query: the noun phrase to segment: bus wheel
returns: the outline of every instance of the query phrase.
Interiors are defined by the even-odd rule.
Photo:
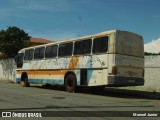
[[[72,74],[71,74],[67,75],[67,76],[65,80],[65,88],[67,92],[74,92],[76,89],[77,85],[76,76]]]
[[[22,83],[24,87],[30,87],[30,85],[28,81],[28,78],[26,77],[22,77],[21,82]]]
[[[30,85],[28,81],[28,78],[25,78],[24,81],[24,86],[26,87],[30,87]]]

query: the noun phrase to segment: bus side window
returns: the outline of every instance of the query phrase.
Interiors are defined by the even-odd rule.
[[[25,53],[24,60],[29,60],[29,50],[26,50]]]
[[[44,57],[44,49],[46,48],[42,47],[40,48],[36,48],[34,52],[34,58],[37,59],[43,59]]]
[[[58,46],[56,45],[52,45],[54,46],[47,46],[45,52],[45,58],[50,58],[58,56],[57,55],[57,50]]]
[[[51,56],[53,57],[57,57],[57,50],[58,46],[57,45],[53,45],[55,46],[52,46]]]
[[[93,53],[99,53],[100,52],[100,48],[101,40],[100,38],[94,38],[93,43]]]
[[[73,42],[69,42],[71,43],[66,43],[66,56],[71,56],[72,54],[73,46]]]
[[[39,48],[39,59],[43,59],[44,57],[44,52],[45,48],[43,47],[41,48]]]
[[[33,51],[35,50],[32,49],[30,50],[29,51],[29,60],[32,60],[33,58]]]
[[[29,49],[31,50],[26,50],[25,53],[24,60],[32,60],[33,58],[33,49]]]
[[[93,53],[103,53],[107,52],[108,48],[108,36],[104,36],[106,37],[94,38],[93,43]]]
[[[34,59],[38,59],[39,57],[39,49],[37,47],[34,51]]]
[[[61,44],[59,45],[58,56],[61,56],[59,57],[64,56],[65,56],[65,54],[66,44]]]
[[[29,52],[29,60],[32,60],[33,58],[33,50],[32,48]]]
[[[17,61],[16,59],[17,64],[17,68],[21,68],[23,64],[23,61],[24,53],[19,53],[17,57]]]
[[[104,36],[106,37],[101,37],[101,43],[100,52],[104,52],[102,53],[107,52],[108,48],[108,36]]]
[[[52,53],[51,55],[52,47],[53,46],[47,46],[45,52],[45,58],[51,58],[51,57]]]
[[[84,40],[83,43],[83,54],[90,54],[91,52],[91,46],[92,40],[90,39],[86,40]]]
[[[74,44],[74,53],[75,55],[79,55],[82,54],[82,49],[83,41],[76,41]]]

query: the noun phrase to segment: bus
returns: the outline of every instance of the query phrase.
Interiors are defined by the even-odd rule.
[[[95,88],[103,88],[109,86],[109,87],[134,86],[140,86],[144,85],[144,44],[142,36],[131,32],[119,30],[111,30],[96,34],[77,38],[61,41],[51,43],[22,49],[18,53],[16,63],[17,67],[16,72],[16,83],[23,82],[27,87],[30,83],[46,85],[44,84],[57,85],[63,85],[68,92],[73,92],[80,86]]]

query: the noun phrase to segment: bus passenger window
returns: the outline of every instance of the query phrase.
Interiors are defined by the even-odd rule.
[[[93,53],[103,53],[107,52],[108,48],[108,36],[104,36],[106,37],[94,38],[93,43]]]
[[[24,60],[32,60],[33,58],[33,49],[29,49],[31,50],[26,50],[25,53]]]
[[[54,46],[47,46],[45,52],[45,58],[50,58],[58,56],[57,55],[57,50],[58,46],[56,45],[52,45]]]
[[[71,56],[72,54],[73,46],[73,42],[69,43],[66,43],[66,56]]]
[[[43,59],[44,57],[44,47],[40,48],[36,48],[34,52],[34,58],[37,59]]]
[[[39,58],[42,59],[44,58],[44,47],[40,48],[39,49]]]
[[[61,44],[59,45],[58,56],[65,56],[65,52],[66,44]]]
[[[83,42],[81,41],[76,41],[74,45],[74,53],[75,55],[79,55],[82,54],[82,48]]]
[[[32,60],[33,58],[33,49],[29,50],[30,54],[29,52],[29,60]]]
[[[45,58],[49,58],[52,57],[51,50],[52,50],[52,46],[47,46],[45,52]]]
[[[58,56],[57,55],[57,50],[58,46],[57,45],[53,45],[55,46],[52,46],[51,56],[54,57]]]
[[[83,43],[83,54],[90,54],[91,52],[91,43],[92,43],[91,39],[87,39],[89,40],[84,40]]]
[[[39,49],[37,47],[34,51],[34,59],[38,59],[39,57]]]
[[[93,41],[93,53],[99,53],[100,52],[100,48],[101,40],[100,38],[95,38]]]
[[[102,53],[107,52],[108,48],[108,37],[107,36],[105,37],[101,37],[101,45],[100,52],[104,52]]]
[[[23,61],[24,53],[19,53],[17,57],[16,64],[17,62],[17,68],[21,68],[23,64]]]
[[[25,53],[24,60],[29,60],[29,50],[26,50]]]

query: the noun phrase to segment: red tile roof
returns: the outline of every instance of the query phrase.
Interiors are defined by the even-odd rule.
[[[30,43],[45,43],[43,44],[48,43],[50,43],[54,41],[45,40],[47,39],[37,38],[30,38]]]

